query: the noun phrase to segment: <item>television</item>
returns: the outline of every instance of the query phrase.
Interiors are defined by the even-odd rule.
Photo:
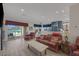
[[[4,4],[0,3],[0,27],[4,26],[3,25],[3,20],[4,16],[3,5]]]

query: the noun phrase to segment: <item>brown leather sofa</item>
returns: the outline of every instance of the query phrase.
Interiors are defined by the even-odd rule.
[[[47,48],[53,51],[57,52],[61,49],[60,48],[62,41],[62,37],[60,33],[52,33],[54,34],[47,35],[43,35],[39,37],[36,37],[36,39],[37,41],[46,45],[48,45],[49,48]]]

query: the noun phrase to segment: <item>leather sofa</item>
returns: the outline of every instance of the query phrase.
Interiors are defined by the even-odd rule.
[[[41,35],[40,37],[36,37],[36,39],[37,41],[46,45],[48,45],[49,48],[47,48],[53,51],[57,52],[61,49],[60,48],[62,41],[62,37],[60,33],[52,33],[54,34],[46,35]]]
[[[75,56],[79,56],[79,35],[76,39],[75,44],[71,44],[70,47],[70,55]]]

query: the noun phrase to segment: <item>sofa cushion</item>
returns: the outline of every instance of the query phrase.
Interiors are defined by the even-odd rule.
[[[57,44],[54,42],[48,42],[51,46],[55,46]]]
[[[54,36],[51,38],[51,42],[57,42],[59,38]]]

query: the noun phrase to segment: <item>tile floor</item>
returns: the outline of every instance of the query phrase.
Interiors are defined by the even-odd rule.
[[[27,43],[28,42],[23,39],[21,37],[20,39],[10,40],[4,44],[4,50],[0,51],[0,56],[38,56],[38,55],[34,53],[34,52],[29,49],[28,49],[27,45],[28,47]],[[67,56],[65,54],[61,52],[57,53],[53,52],[54,51],[47,50],[47,56]]]

